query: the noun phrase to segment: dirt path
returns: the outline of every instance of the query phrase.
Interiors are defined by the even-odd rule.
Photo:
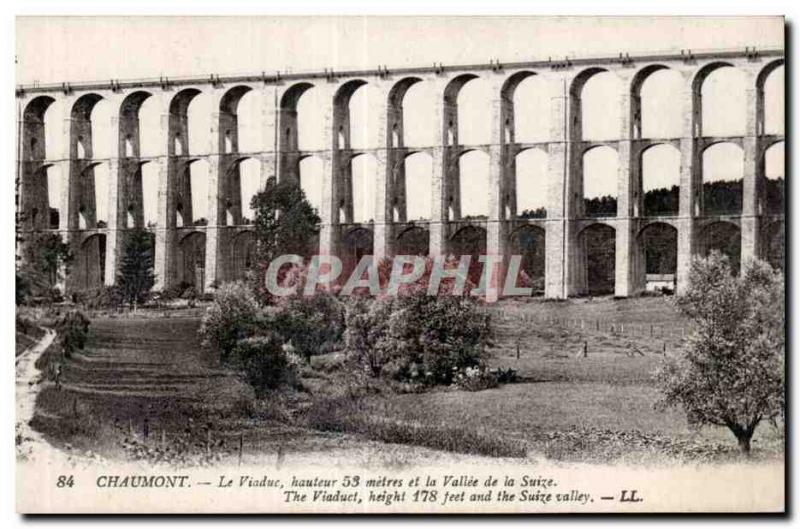
[[[36,398],[42,386],[36,380],[40,373],[35,364],[40,355],[51,345],[56,335],[55,331],[46,328],[45,335],[34,345],[26,350],[16,358],[16,418],[17,454],[30,460],[38,448],[47,444],[42,435],[31,428],[29,424],[34,415]]]

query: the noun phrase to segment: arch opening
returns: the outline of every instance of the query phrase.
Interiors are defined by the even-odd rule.
[[[431,199],[433,164],[433,159],[427,152],[416,152],[406,157],[403,161],[405,168],[405,185],[406,219],[411,220],[431,220]]]
[[[705,150],[702,155],[702,213],[707,216],[720,215],[736,215],[742,213],[743,183],[743,151],[738,145],[725,142],[712,145]]]
[[[430,235],[427,229],[420,227],[412,227],[402,231],[397,238],[395,249],[395,255],[408,255],[427,256],[429,253],[429,247]]]
[[[511,233],[509,238],[510,245],[509,249],[510,255],[521,255],[520,271],[516,279],[516,286],[532,288],[535,296],[544,295],[546,258],[545,233],[544,229],[534,226],[524,226]]]
[[[77,257],[77,261],[72,268],[72,276],[77,290],[88,290],[100,288],[104,285],[105,279],[106,246],[107,240],[105,234],[95,234],[88,237],[81,243]]]
[[[698,239],[699,253],[703,256],[707,256],[713,251],[717,251],[728,257],[733,275],[738,275],[740,270],[741,254],[741,231],[738,226],[730,222],[718,221],[706,225],[701,231]]]
[[[766,214],[785,214],[785,142],[781,141],[771,146],[765,151],[764,158],[764,171],[766,183],[766,195],[764,198],[765,206],[763,209]]]
[[[547,182],[549,158],[546,152],[539,149],[529,149],[521,152],[516,156],[515,165],[515,184],[517,217],[526,219],[547,217]]]
[[[633,138],[679,138],[682,133],[682,119],[681,110],[683,106],[682,96],[684,83],[683,77],[678,71],[659,65],[654,65],[642,73],[644,78],[634,80],[632,111]]]
[[[363,256],[369,256],[373,255],[373,232],[365,228],[356,228],[348,232],[343,239],[341,260],[342,259],[343,272],[340,278],[348,278],[352,273]]]
[[[607,146],[598,146],[584,152],[582,160],[582,180],[583,212],[585,217],[615,217],[617,213],[617,204],[618,152]]]
[[[616,251],[615,238],[616,234],[614,228],[603,224],[592,224],[580,232],[578,239],[579,251],[578,255],[582,257],[582,265],[577,291],[579,295],[604,295],[613,294],[615,290],[615,267]]]
[[[251,231],[244,231],[235,236],[232,243],[233,252],[232,261],[233,274],[232,275],[234,280],[245,280],[256,264],[256,241],[255,234]]]
[[[648,225],[640,231],[638,237],[639,257],[644,268],[644,286],[647,291],[660,291],[668,293],[674,293],[677,268],[677,240],[678,234],[677,229],[668,224],[659,222]]]
[[[375,206],[378,194],[376,178],[377,174],[377,162],[372,154],[362,154],[351,159],[352,181],[353,222],[360,223],[374,222],[375,212]]]
[[[469,281],[476,285],[480,284],[480,280],[482,273],[483,264],[479,260],[480,256],[486,255],[487,249],[487,233],[485,229],[475,226],[465,226],[457,231],[450,239],[450,254],[457,259],[467,255],[471,256],[468,277]]]
[[[641,188],[643,195],[643,216],[673,216],[678,214],[679,210],[680,170],[680,151],[671,145],[665,144],[659,144],[646,149],[641,156]],[[634,207],[638,207],[638,200],[634,201]],[[634,216],[639,216],[638,212],[634,210]]]
[[[704,69],[698,77],[699,87],[699,121],[696,125],[694,133],[698,136],[739,136],[745,134],[746,126],[746,110],[747,106],[745,97],[746,85],[746,77],[744,72],[726,63],[716,63]]]
[[[191,232],[181,239],[178,246],[178,269],[177,278],[180,289],[184,290],[190,287],[194,288],[195,292],[199,294],[204,291],[205,278],[205,266],[206,234],[201,232]]]
[[[485,152],[474,150],[462,154],[458,160],[458,203],[460,207],[460,213],[454,209],[453,214],[456,220],[460,218],[465,219],[487,219],[489,214],[489,196],[490,162],[489,157]]]
[[[617,103],[620,92],[620,82],[616,75],[602,68],[590,68],[578,75],[573,82],[570,92],[572,139],[579,141],[598,141],[618,138],[620,131],[620,107]]]

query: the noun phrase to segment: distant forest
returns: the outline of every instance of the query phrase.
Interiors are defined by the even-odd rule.
[[[707,215],[739,214],[742,209],[742,180],[712,182],[703,184],[704,210]],[[671,188],[663,188],[647,191],[644,196],[644,215],[651,216],[662,216],[674,215],[678,214],[679,185]],[[766,180],[766,209],[765,214],[779,214],[784,212],[784,178]],[[584,199],[586,217],[612,217],[617,215],[617,202],[616,197],[608,196]],[[523,210],[518,217],[527,219],[546,218],[546,210],[543,206],[534,210]]]

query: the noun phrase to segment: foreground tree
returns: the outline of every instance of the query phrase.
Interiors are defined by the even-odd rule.
[[[139,303],[144,302],[147,295],[155,283],[152,237],[145,229],[135,229],[128,234],[121,261],[118,283],[122,291],[124,301],[134,307]]]
[[[26,294],[37,296],[49,296],[59,279],[63,268],[72,260],[72,254],[68,244],[64,242],[59,234],[51,232],[39,232],[31,235],[24,243],[22,257],[17,274],[18,292],[18,304],[23,301]]]
[[[307,200],[303,191],[297,183],[290,181],[277,181],[271,177],[267,182],[265,189],[253,196],[251,206],[255,214],[254,228],[256,239],[256,249],[259,273],[254,277],[256,291],[269,300],[269,294],[264,287],[263,276],[270,262],[276,257],[283,254],[309,255],[313,250],[311,244],[319,230],[320,218]]]
[[[258,323],[260,310],[257,302],[251,290],[243,282],[230,282],[222,285],[215,294],[214,302],[208,309],[202,321],[199,333],[203,341],[203,345],[218,352],[222,362],[226,362],[239,340],[250,337]]]
[[[735,436],[743,453],[749,454],[754,431],[761,421],[783,419],[785,398],[785,341],[784,282],[782,274],[760,260],[750,263],[739,277],[732,275],[729,259],[716,251],[707,258],[695,260],[692,265],[688,290],[676,299],[679,309],[693,321],[694,331],[683,354],[678,357],[668,359],[656,374],[656,380],[664,395],[660,406],[683,406],[691,425],[709,424],[728,427]]]

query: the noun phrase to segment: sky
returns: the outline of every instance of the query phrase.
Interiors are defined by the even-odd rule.
[[[17,83],[26,83],[194,75],[360,68],[482,63],[494,59],[506,62],[569,56],[597,56],[660,50],[760,47],[780,47],[783,43],[782,18],[654,18],[398,17],[216,17],[27,17],[16,23]],[[706,133],[735,135],[744,129],[743,83],[738,70],[726,68],[713,73],[704,86],[704,122]],[[643,87],[645,136],[679,136],[679,93],[673,71],[655,73]],[[598,74],[583,89],[585,138],[602,139],[618,135],[618,107],[608,102],[617,89],[614,74]],[[540,80],[532,78],[523,82],[515,94],[517,141],[546,140],[550,115]],[[469,81],[459,96],[459,136],[463,144],[489,143],[488,87],[482,80]],[[432,145],[437,132],[431,125],[432,111],[441,98],[421,82],[410,89],[405,101],[406,145]],[[541,151],[527,151],[517,159],[518,211],[543,206],[547,158]],[[352,143],[355,148],[377,146],[376,122],[383,104],[368,84],[358,90],[351,101]],[[462,158],[462,214],[485,214],[488,185],[488,157],[476,152]],[[597,148],[585,157],[585,197],[615,194],[616,152]],[[356,220],[373,219],[375,161],[364,155],[353,162]],[[673,148],[656,148],[644,158],[645,189],[677,184],[678,158]],[[256,95],[245,95],[240,105],[240,151],[256,150],[266,142],[258,122],[262,103]],[[303,96],[298,110],[301,148],[320,148],[322,137],[316,120],[324,103],[313,89]],[[740,178],[741,154],[735,146],[722,145],[707,152],[706,180]],[[211,108],[207,96],[200,95],[190,104],[190,152],[208,152]],[[141,109],[143,155],[157,154],[164,149],[158,126],[161,110],[150,100]],[[783,68],[771,75],[767,88],[767,130],[783,131]],[[95,158],[103,158],[112,140],[110,105],[100,102],[93,113]],[[407,173],[409,190],[430,188],[431,160],[424,154],[408,158]],[[321,161],[310,158],[301,165],[302,184],[313,204],[320,204]],[[203,163],[193,165],[196,217],[205,216],[207,198]],[[46,114],[48,155],[59,152],[62,140],[56,129],[61,111],[55,103]],[[145,216],[155,221],[155,165],[145,166]],[[429,217],[430,193],[410,193],[409,218]],[[108,169],[102,165],[97,169],[98,219],[107,217],[105,194]],[[244,201],[256,190],[258,168],[255,162],[243,165]],[[783,174],[783,148],[770,150],[767,163],[771,175]],[[60,178],[55,168],[49,175],[52,197],[56,197]]]

